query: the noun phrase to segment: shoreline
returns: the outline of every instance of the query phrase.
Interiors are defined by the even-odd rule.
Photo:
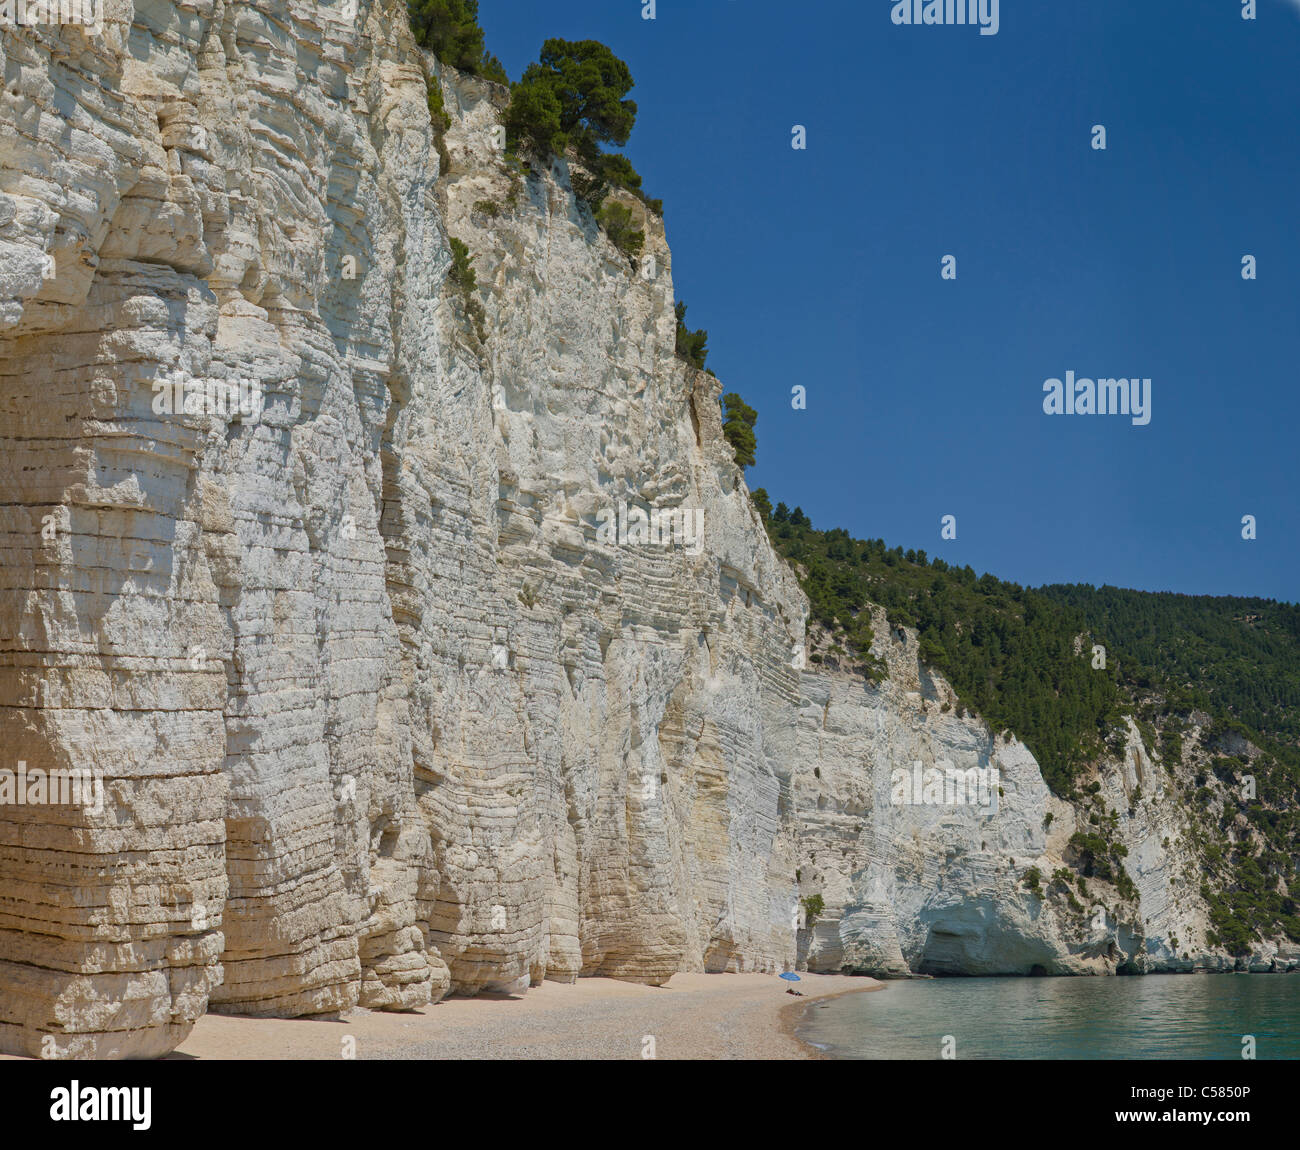
[[[660,988],[593,976],[570,983],[545,982],[520,994],[451,998],[406,1014],[356,1009],[335,1020],[272,1019],[206,1014],[169,1058],[191,1060],[328,1059],[424,1060],[543,1059],[824,1060],[826,1056],[795,1034],[804,1009],[813,1003],[841,995],[883,989],[883,983],[865,976],[800,974],[801,999],[784,994],[787,984],[772,974],[710,974],[679,972]]]
[[[161,1059],[187,1061],[329,1060],[343,1058],[374,1060],[604,1060],[654,1058],[688,1060],[836,1060],[800,1035],[813,1006],[833,998],[883,990],[889,981],[858,975],[800,973],[799,998],[784,993],[791,986],[774,975],[679,972],[660,987],[602,977],[581,978],[572,983],[544,982],[521,993],[455,997],[409,1012],[380,1012],[359,1007],[334,1017],[269,1018],[209,1013],[200,1018],[181,1044]],[[0,1061],[25,1060],[22,1055],[0,1055]],[[1252,972],[1206,972],[1202,976]]]
[[[811,1005],[833,998],[885,989],[885,982],[866,976],[800,972],[800,998],[784,993],[792,985],[773,974],[677,972],[661,988],[603,977],[580,978],[574,983],[544,982],[521,993],[454,997],[406,1013],[355,1008],[338,1016],[276,1018],[206,1013],[175,1049],[157,1060],[174,1061],[282,1061],[356,1059],[385,1061],[514,1059],[589,1060],[658,1058],[669,1060],[832,1060],[796,1032]],[[27,1060],[26,1056],[0,1054],[0,1061]]]
[[[865,982],[871,985],[851,986],[818,994],[814,997],[805,996],[804,1001],[795,1001],[784,1005],[780,1012],[779,1022],[785,1034],[805,1051],[805,1057],[810,1060],[834,1060],[818,1048],[800,1037],[797,1032],[797,1028],[814,1004],[851,994],[866,993],[885,990],[886,982],[867,976],[844,975],[825,975],[820,977],[843,979],[854,982]]]

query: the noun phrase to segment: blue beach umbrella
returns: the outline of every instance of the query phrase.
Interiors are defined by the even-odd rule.
[[[801,981],[800,976],[792,972],[785,972],[779,975],[781,979],[794,982]]]

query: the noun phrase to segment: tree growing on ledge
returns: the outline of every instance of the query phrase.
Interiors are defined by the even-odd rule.
[[[801,899],[805,912],[805,919],[806,929],[812,930],[825,909],[824,900],[822,894],[814,894]]]
[[[602,155],[601,144],[625,145],[636,122],[637,103],[625,97],[635,84],[626,64],[605,45],[593,40],[572,42],[553,38],[544,42],[538,63],[529,65],[519,83],[512,86],[512,105],[507,117],[507,128],[513,138],[530,140],[541,153],[561,154],[571,143],[583,159],[594,163]],[[547,113],[538,120],[535,115],[539,103],[545,107]],[[518,102],[521,93],[542,98]]]
[[[685,359],[698,369],[704,369],[708,353],[707,344],[708,334],[706,330],[690,331],[687,327],[685,321],[688,306],[680,300],[675,304],[676,324],[676,353]]]
[[[755,465],[756,459],[756,437],[754,429],[757,419],[757,412],[746,404],[738,393],[733,392],[724,396],[725,418],[723,426],[724,433],[734,450],[736,463],[743,468]]]
[[[614,202],[608,202],[596,212],[596,218],[616,247],[631,259],[639,258],[644,248],[645,237],[643,229],[635,229],[632,211],[625,206]]]
[[[504,119],[511,148],[526,148],[541,156],[562,155],[572,147],[590,174],[581,196],[597,211],[609,186],[618,186],[641,195],[641,178],[625,156],[603,152],[603,145],[625,146],[636,122],[637,104],[626,96],[635,84],[627,65],[604,44],[591,40],[573,42],[549,38],[543,45],[539,61],[529,66],[520,81],[512,85],[512,101]]]
[[[444,63],[459,70],[502,83],[508,83],[508,77],[500,61],[486,50],[483,30],[478,22],[478,0],[408,0],[408,10],[412,31],[418,44],[432,52]]]

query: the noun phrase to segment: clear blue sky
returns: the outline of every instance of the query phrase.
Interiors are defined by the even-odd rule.
[[[814,520],[1028,584],[1078,582],[1186,592],[1300,598],[1300,520],[1296,500],[1300,327],[1300,0],[1260,0],[1258,21],[1242,21],[1239,0],[1002,0],[996,37],[969,27],[894,27],[891,0],[658,0],[656,21],[642,20],[642,0],[480,0],[489,46],[516,79],[548,36],[601,39],[630,64],[640,113],[628,150],[650,196],[663,197],[677,293],[710,336],[710,368],[758,410],[758,462],[748,479]],[[1140,428],[1121,416],[1045,416],[1042,384],[1071,370],[1082,376],[1151,377],[1152,423]],[[940,518],[957,516],[958,540],[940,540]],[[1241,279],[1243,255],[1258,257],[1258,281]],[[808,150],[791,149],[792,125],[807,126]],[[807,411],[791,410],[793,385],[808,387]],[[1092,125],[1107,126],[1108,150],[1092,150]],[[941,280],[940,260],[957,256],[958,280]],[[1242,541],[1241,518],[1257,517],[1258,539]]]

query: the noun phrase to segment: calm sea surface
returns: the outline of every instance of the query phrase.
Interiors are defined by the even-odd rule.
[[[831,1057],[849,1059],[939,1059],[945,1035],[955,1039],[958,1059],[1242,1059],[1243,1036],[1254,1035],[1258,1059],[1300,1059],[1300,973],[1277,975],[1159,975],[1135,977],[960,978],[886,982],[884,990],[844,996],[809,1005],[797,1034]]]

